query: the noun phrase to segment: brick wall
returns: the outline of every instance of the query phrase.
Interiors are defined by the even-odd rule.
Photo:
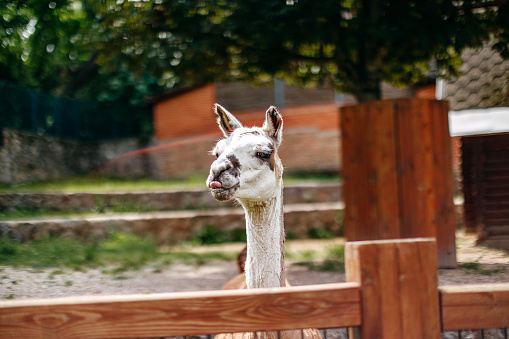
[[[162,145],[126,154],[102,166],[99,172],[106,174],[139,177],[147,176],[162,179],[182,178],[190,176],[206,176],[213,158],[207,154],[220,136],[212,109],[213,103],[218,102],[233,113],[246,126],[260,126],[264,121],[266,109],[273,103],[272,88],[261,88],[255,89],[245,84],[215,84],[187,90],[183,93],[165,98],[154,105],[154,122],[155,136]],[[281,109],[284,121],[284,142],[280,152],[287,173],[307,171],[331,172],[339,170],[339,123],[338,108],[334,101],[332,91],[326,92],[322,90],[314,105],[292,106]],[[302,92],[289,90],[287,95],[302,96]],[[247,111],[245,107],[255,107]],[[258,97],[257,102],[251,102]],[[261,93],[266,95],[257,96]]]
[[[191,177],[202,177],[204,182],[208,174],[210,165],[215,159],[209,152],[221,136],[219,132],[181,140],[125,154],[110,161],[101,166],[96,172],[102,174],[133,178],[150,177],[161,180],[176,179]],[[339,170],[339,132],[335,130],[321,130],[314,127],[284,130],[283,135],[284,140],[280,150],[280,154],[286,173],[305,172],[333,172]],[[217,128],[214,122],[213,127]]]
[[[212,109],[215,99],[215,85],[207,85],[170,98],[158,102],[154,105],[153,112],[155,137],[160,140],[165,140],[174,139],[211,132],[211,125],[215,120]]]
[[[235,115],[246,126],[262,125],[265,111],[271,104],[269,99],[264,104],[257,109],[245,110],[238,110],[234,107],[241,107],[240,102],[229,100],[224,103],[216,97],[216,85],[207,85],[161,101],[155,104],[153,109],[155,135],[158,140],[166,141],[195,136],[203,134],[216,132],[215,117],[212,110],[213,104],[218,102]],[[284,117],[285,129],[315,126],[319,129],[329,130],[339,128],[338,110],[337,105],[333,102],[310,105],[286,107],[280,111]],[[224,86],[219,85],[221,92],[225,92]],[[230,108],[228,103],[232,104]]]

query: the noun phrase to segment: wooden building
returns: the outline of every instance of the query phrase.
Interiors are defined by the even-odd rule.
[[[456,136],[461,136],[462,166],[462,190],[464,197],[464,221],[466,232],[478,233],[478,243],[485,244],[489,246],[509,250],[509,108],[492,108],[454,112],[450,114],[451,126],[451,132]]]
[[[464,197],[464,222],[467,232],[474,232],[478,234],[478,242],[493,247],[509,249],[509,60],[505,60],[487,44],[482,48],[465,50],[462,56],[462,65],[460,69],[460,76],[449,80],[443,84],[443,98],[449,100],[451,112],[449,113],[451,136],[461,138],[461,184]]]

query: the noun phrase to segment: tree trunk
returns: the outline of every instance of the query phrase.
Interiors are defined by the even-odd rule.
[[[360,91],[355,93],[355,97],[358,103],[365,103],[367,102],[381,100],[381,91],[380,87],[376,87],[378,88],[360,90]]]

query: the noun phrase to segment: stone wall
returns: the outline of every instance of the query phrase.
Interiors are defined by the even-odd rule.
[[[84,174],[93,170],[105,162],[121,154],[137,149],[146,145],[137,139],[127,139],[103,142],[80,142],[64,140],[7,129],[0,129],[0,184],[17,184],[36,181],[44,181]]]

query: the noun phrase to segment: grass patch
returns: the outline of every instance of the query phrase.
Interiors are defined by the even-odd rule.
[[[313,239],[332,239],[336,237],[332,230],[312,227],[307,230],[307,232],[308,238]]]
[[[208,225],[193,234],[193,238],[190,243],[196,245],[206,245],[219,244],[231,242],[246,242],[246,233],[245,229],[235,229],[229,232],[224,231],[216,227]]]
[[[284,185],[290,185],[302,183],[339,183],[341,180],[340,176],[335,172],[313,173],[315,172],[298,172],[284,176]]]
[[[183,180],[176,180],[162,181],[150,179],[136,179],[138,180],[99,176],[83,176],[65,179],[14,185],[0,185],[0,193],[9,193],[32,192],[36,193],[53,192],[69,193],[74,192],[85,192],[89,193],[94,192],[141,191],[152,191],[182,189],[205,187],[205,177],[193,177]]]
[[[304,266],[311,270],[315,271],[324,272],[336,272],[345,273],[344,245],[336,245],[328,248],[325,259],[321,260],[309,260],[297,262],[296,265]],[[314,257],[314,253],[307,253],[313,251],[303,251],[305,252],[300,254],[303,255],[303,259],[311,259]]]
[[[458,265],[468,274],[479,274],[489,276],[500,273],[504,273],[506,271],[504,267],[501,267],[493,269],[484,269],[482,268],[480,263],[476,262],[465,262],[467,263],[462,263]]]
[[[20,193],[24,192],[43,193],[70,193],[74,192],[97,193],[135,191],[159,191],[183,189],[195,189],[199,188],[206,189],[205,183],[206,177],[206,173],[202,176],[193,176],[187,179],[175,180],[133,179],[88,175],[56,180],[13,185],[0,185],[0,193]],[[298,173],[285,176],[284,180],[285,184],[311,183],[328,183],[339,182],[340,178],[337,174],[329,173]]]
[[[89,268],[105,267],[104,273],[117,275],[130,270],[135,270],[147,265],[166,266],[180,262],[196,265],[202,265],[213,260],[234,260],[237,253],[215,253],[197,254],[184,252],[166,251],[161,251],[153,239],[132,234],[122,233],[112,233],[108,238],[102,241],[85,242],[72,239],[56,237],[30,241],[24,244],[20,244],[10,239],[0,238],[0,265],[16,267],[27,267],[38,270],[44,268],[56,268],[50,274],[51,278],[61,273],[63,268],[70,268],[76,270],[85,271]]]
[[[35,210],[31,209],[13,209],[15,210],[4,211],[0,211],[0,220],[8,220],[42,218],[70,217],[75,216],[81,216],[83,217],[91,215],[96,215],[96,213],[90,212],[79,212],[71,210],[58,211],[54,211],[43,209],[39,209]]]

